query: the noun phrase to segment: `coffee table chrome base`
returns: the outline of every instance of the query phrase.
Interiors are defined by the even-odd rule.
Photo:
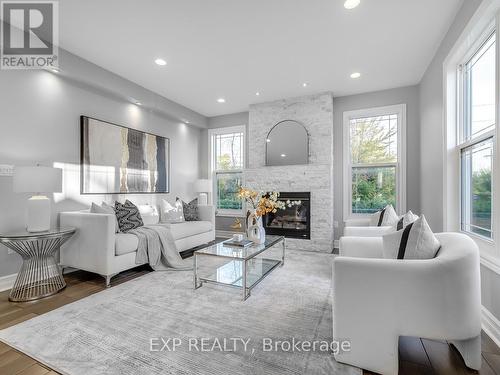
[[[285,265],[286,239],[283,237],[277,237],[277,241],[262,249],[247,257],[220,255],[196,251],[193,255],[193,278],[194,290],[198,289],[205,283],[228,286],[235,288],[240,288],[242,292],[242,301],[246,301],[251,295],[251,290],[265,278],[270,273],[276,268]],[[219,271],[226,267],[241,269],[241,276],[230,282],[217,280],[217,276],[213,277],[203,277],[198,274],[198,256],[202,255],[207,256],[212,256],[226,258],[232,258],[233,260],[220,267],[216,271],[216,276]],[[271,248],[281,242],[282,250],[280,260],[270,259],[256,259],[255,256]],[[265,266],[265,270],[256,278],[249,280],[249,269],[253,266],[255,262],[259,262],[260,267]]]

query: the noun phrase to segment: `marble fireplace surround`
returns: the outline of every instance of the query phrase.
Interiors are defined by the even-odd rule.
[[[248,167],[244,172],[244,185],[250,188],[262,191],[302,192],[307,191],[311,193],[311,240],[287,238],[287,247],[291,249],[326,252],[333,251],[333,103],[333,98],[331,92],[250,105],[248,131]],[[309,164],[305,165],[281,166],[266,167],[265,162],[266,138],[271,128],[278,122],[283,120],[296,120],[304,125],[309,135]]]

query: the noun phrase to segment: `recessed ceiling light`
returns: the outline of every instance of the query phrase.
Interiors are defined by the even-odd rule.
[[[282,159],[283,158],[286,157],[286,154],[281,154]]]
[[[260,96],[260,92],[256,92],[255,96],[256,94],[256,96]]]
[[[356,79],[360,77],[361,75],[361,73],[357,72],[355,72],[351,74],[350,77],[354,79]]]
[[[159,58],[158,57],[155,61],[156,64],[160,66],[164,66],[168,63],[163,59]]]
[[[304,82],[302,85],[303,87],[307,87],[308,85],[308,83]]]
[[[346,0],[344,3],[344,7],[347,9],[353,9],[357,7],[360,3],[360,0]]]
[[[267,143],[270,143],[271,141],[268,137],[266,140]]]
[[[225,103],[225,99],[224,98],[220,98],[216,100],[218,101],[216,102],[221,103]]]

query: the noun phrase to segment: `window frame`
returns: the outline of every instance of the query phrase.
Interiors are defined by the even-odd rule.
[[[215,210],[216,216],[233,217],[240,217],[244,216],[245,208],[244,202],[241,209],[217,209],[218,204],[217,199],[218,199],[217,188],[217,174],[222,174],[235,173],[240,174],[242,183],[243,185],[244,176],[243,171],[246,165],[246,125],[238,125],[229,127],[208,129],[208,166],[209,176],[211,176],[213,189],[213,203]],[[216,136],[220,135],[231,134],[234,133],[243,133],[242,146],[242,169],[216,170],[216,158],[214,141]]]
[[[498,235],[497,226],[494,213],[496,209],[495,198],[495,174],[497,154],[496,151],[496,130],[498,127],[498,82],[495,88],[495,121],[493,129],[487,131],[476,135],[470,134],[471,130],[465,128],[469,127],[471,98],[467,81],[471,79],[467,71],[466,66],[481,50],[486,44],[492,36],[495,36],[496,60],[495,81],[497,81],[499,76],[498,51],[498,38],[499,34],[495,23],[491,21],[489,25],[482,33],[472,44],[462,56],[461,61],[456,68],[457,90],[455,103],[457,123],[456,136],[454,151],[459,162],[458,171],[458,197],[459,201],[458,210],[458,231],[467,235],[479,242],[480,246],[494,247],[496,242],[495,240]],[[491,201],[491,238],[486,237],[470,231],[464,230],[464,206],[463,185],[464,179],[462,159],[462,154],[464,151],[489,140],[492,139],[491,192],[492,196]]]
[[[499,206],[495,200],[499,192],[497,188],[500,184],[500,176],[498,172],[499,160],[498,150],[500,141],[496,134],[499,127],[500,110],[499,99],[500,48],[498,44],[500,40],[500,0],[491,0],[480,5],[474,15],[466,26],[443,62],[443,189],[443,231],[458,232],[463,233],[471,238],[477,245],[480,251],[481,263],[500,274],[500,241],[493,240],[468,232],[462,231],[461,224],[462,214],[461,210],[462,188],[461,161],[459,148],[457,147],[462,139],[463,119],[459,107],[463,99],[463,81],[458,67],[470,59],[486,41],[492,33],[496,32],[496,74],[495,101],[496,105],[495,116],[495,127],[491,132],[495,134],[493,141],[492,174],[492,238],[498,238],[500,233],[500,220],[493,220],[500,215]],[[484,134],[483,139],[488,138],[488,134]]]
[[[356,218],[361,218],[369,216],[369,214],[352,213],[352,169],[350,143],[350,121],[353,119],[390,115],[396,114],[398,118],[397,140],[398,144],[397,151],[397,162],[387,163],[354,164],[357,167],[369,167],[392,166],[396,166],[396,212],[402,213],[406,212],[406,170],[407,166],[406,161],[406,103],[348,111],[343,112],[343,208],[344,220]]]

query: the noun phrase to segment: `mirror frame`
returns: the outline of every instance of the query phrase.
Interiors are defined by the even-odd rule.
[[[266,145],[265,164],[267,166],[278,166],[276,165],[269,165],[268,158],[268,150],[269,142],[267,142],[267,140],[274,129],[276,127],[282,123],[285,122],[294,122],[304,128],[307,138],[306,150],[307,152],[307,163],[305,164],[289,164],[292,165],[307,165],[309,164],[310,152],[309,142],[310,136],[308,131],[306,127],[300,122],[296,120],[289,119],[285,119],[278,122],[270,129],[266,136],[265,143],[266,141]]]

